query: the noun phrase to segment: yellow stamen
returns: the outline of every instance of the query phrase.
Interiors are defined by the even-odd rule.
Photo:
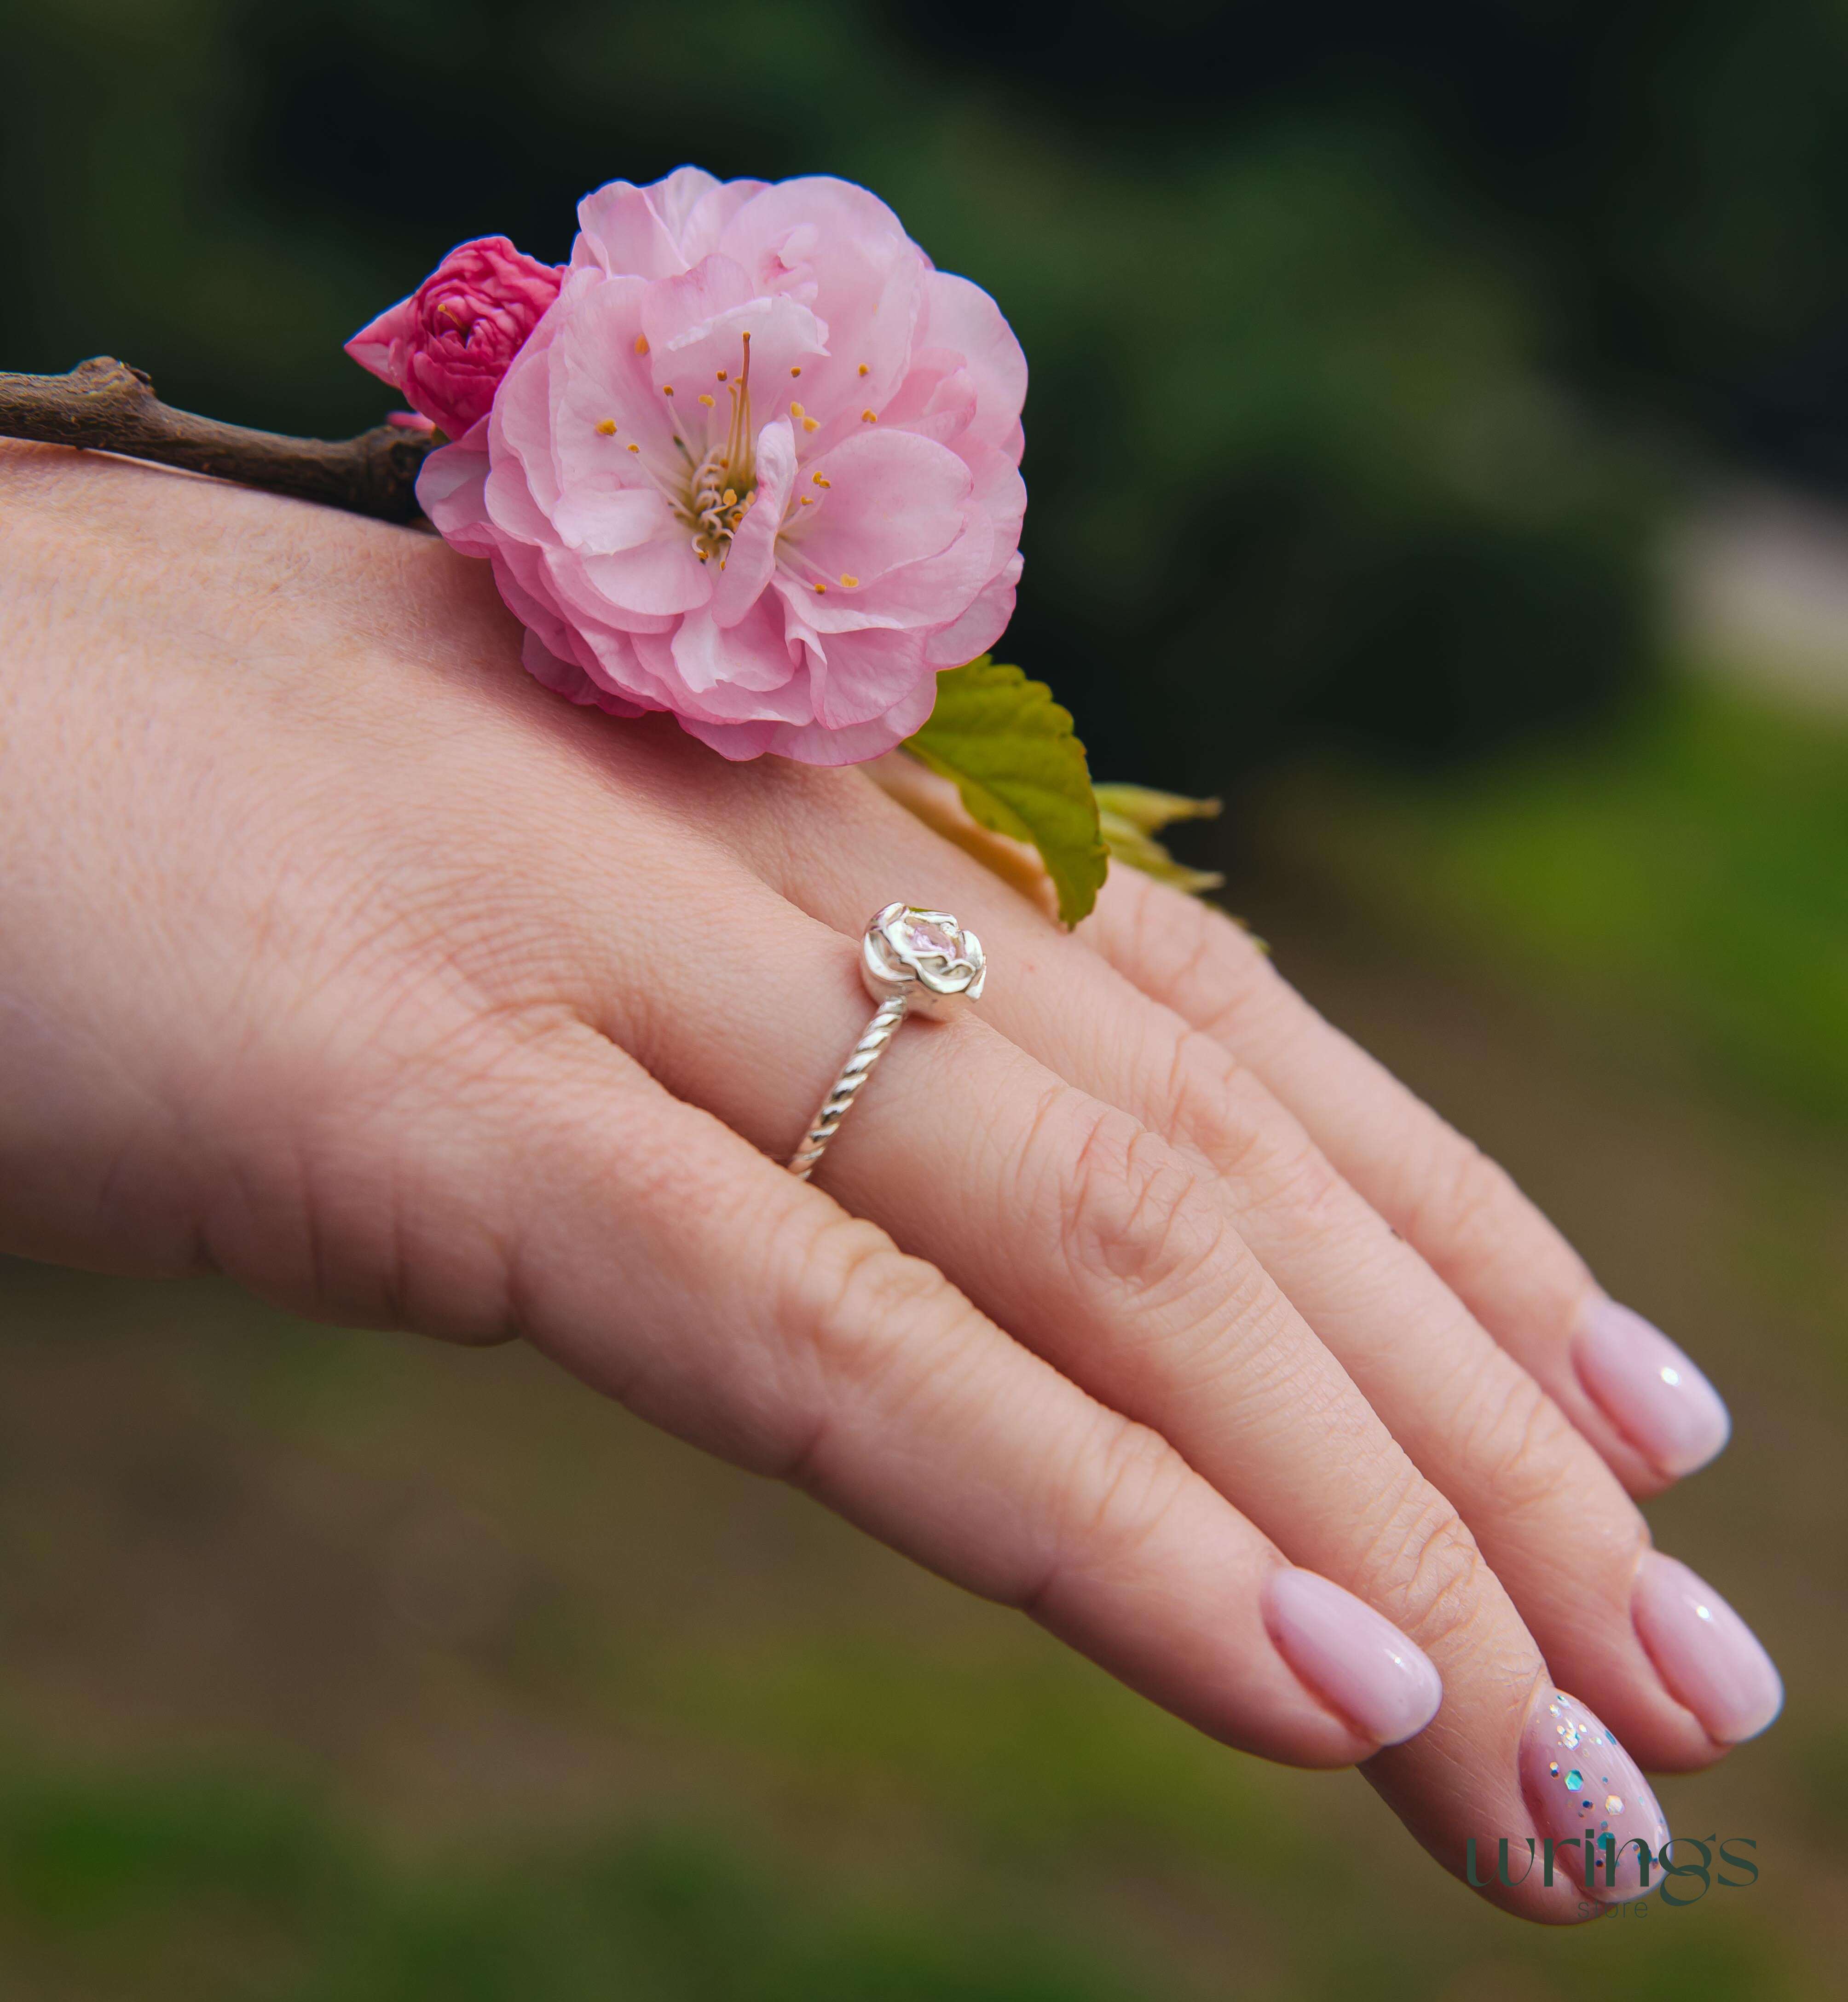
[[[722,504],[728,508],[736,507],[737,497],[735,490],[727,486],[722,495]]]
[[[870,409],[863,410],[861,421],[866,423],[876,423],[877,420],[876,413]]]
[[[798,378],[801,372],[800,366],[792,366],[790,371],[791,378]]]
[[[799,497],[799,504],[803,505],[814,504],[814,497],[804,495]]]
[[[618,427],[614,420],[606,417],[595,426],[596,431],[600,434],[606,437],[614,435]]]
[[[664,385],[663,394],[670,398],[675,395],[675,390],[672,385]]]
[[[811,433],[821,428],[819,421],[810,417],[805,417],[803,420],[804,431]]]
[[[722,368],[716,371],[716,379],[720,382],[724,382],[727,378],[727,371]]]
[[[631,441],[627,446],[627,449],[633,453],[639,453],[640,448],[638,444]]]
[[[816,595],[825,595],[827,588],[825,584],[821,583],[817,583],[814,587],[814,590]]]
[[[863,363],[859,364],[858,371],[859,375],[863,378],[870,373],[870,365]]]
[[[650,351],[649,344],[645,333],[637,333],[633,345],[634,352],[639,355],[647,354]]]
[[[825,489],[830,487],[832,483],[818,472],[811,476],[815,484]]]
[[[791,417],[799,420],[802,420],[805,415],[804,406],[799,402],[792,402],[790,406]]]
[[[715,407],[715,399],[710,393],[702,393],[697,399],[702,406],[710,408]]]
[[[839,581],[842,586],[849,588],[857,588],[859,581],[856,577],[846,574],[842,574]]]

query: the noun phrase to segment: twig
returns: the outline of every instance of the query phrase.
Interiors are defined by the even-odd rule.
[[[147,374],[110,358],[94,358],[61,377],[0,371],[0,435],[106,452],[171,465],[389,521],[410,523],[420,517],[414,489],[418,471],[434,439],[431,433],[387,424],[338,442],[289,437],[221,423],[171,408],[158,399]]]

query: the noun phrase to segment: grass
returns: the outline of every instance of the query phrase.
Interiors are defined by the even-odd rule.
[[[9,1997],[82,1996],[88,2002],[183,1994],[190,2002],[1118,2002],[1187,1994],[1429,1998],[1452,1976],[1459,1992],[1551,1996],[1539,1967],[1571,1951],[1571,1993],[1588,2002],[1710,2002],[1749,1994],[1759,2002],[1793,1996],[1773,1941],[1742,1911],[1630,1919],[1599,1928],[1595,1941],[1521,1934],[1490,1964],[1322,1885],[1288,1900],[1299,1926],[1285,1969],[1263,1952],[1221,1958],[1217,1982],[1182,1983],[1171,1965],[1125,1973],[1086,1946],[1082,1927],[1058,1929],[1017,1909],[1019,1896],[971,1902],[846,1894],[708,1824],[650,1825],[497,1842],[408,1864],[326,1803],[252,1775],[173,1772],[92,1780],[13,1777],[0,1798],[0,1962]]]
[[[974,2002],[1113,2002],[1127,1992],[1054,1942],[937,1913],[827,1897],[709,1829],[626,1828],[568,1843],[542,1840],[414,1869],[392,1863],[361,1833],[312,1800],[248,1779],[178,1775],[135,1782],[15,1784],[0,1804],[0,1913],[12,1979],[30,1993],[34,1972],[96,1998],[183,1993],[194,2002],[565,2002],[591,1996],[643,2002],[837,2002],[876,1994],[902,2002],[954,1996]]]
[[[1848,1120],[1848,724],[1787,711],[1706,680],[1687,679],[1628,718],[1591,752],[1578,744],[1526,754],[1458,781],[1309,780],[1285,794],[1283,837],[1410,936],[1444,934],[1507,973],[1559,983],[1603,1013],[1624,1012],[1686,1048],[1710,1074],[1803,1114]]]

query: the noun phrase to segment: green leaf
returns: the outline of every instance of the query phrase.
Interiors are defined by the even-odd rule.
[[[1194,869],[1177,861],[1156,837],[1164,828],[1179,821],[1215,818],[1222,808],[1219,799],[1198,800],[1130,784],[1100,784],[1094,788],[1102,835],[1113,858],[1191,893],[1203,894],[1223,886],[1222,874]]]
[[[1048,686],[985,656],[938,676],[936,706],[929,720],[905,747],[929,768],[956,783],[966,811],[983,828],[1030,844],[1037,849],[1056,891],[1060,919],[1070,926],[1090,912],[1109,867],[1083,747],[1074,734],[1070,713],[1054,701]]]

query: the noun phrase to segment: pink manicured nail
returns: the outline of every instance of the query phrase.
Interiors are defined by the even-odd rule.
[[[1574,1349],[1578,1376],[1586,1391],[1632,1445],[1666,1474],[1678,1477],[1690,1473],[1714,1458],[1728,1441],[1731,1424],[1725,1405],[1707,1378],[1668,1338],[1640,1314],[1600,1296],[1590,1303],[1582,1317]]]
[[[1441,1677],[1429,1658],[1389,1620],[1334,1582],[1306,1570],[1281,1568],[1270,1574],[1264,1589],[1264,1611],[1271,1638],[1294,1671],[1316,1694],[1383,1746],[1400,1743],[1423,1729],[1435,1714],[1443,1697]]]
[[[1627,1753],[1592,1712],[1575,1698],[1556,1690],[1537,1702],[1524,1732],[1520,1753],[1522,1786],[1539,1834],[1555,1844],[1555,1875],[1600,1902],[1617,1903],[1636,1899],[1661,1880],[1654,1859],[1669,1839],[1667,1825],[1652,1792]],[[1634,1846],[1638,1839],[1648,1844],[1650,1862],[1646,1882]],[[1592,1845],[1592,1882],[1587,1885],[1586,1844]],[[1608,1882],[1613,1854],[1617,1882]]]
[[[1780,1675],[1764,1648],[1733,1609],[1684,1564],[1653,1550],[1641,1561],[1633,1597],[1633,1619],[1645,1648],[1668,1690],[1698,1718],[1711,1737],[1721,1743],[1738,1743],[1767,1728],[1782,1708],[1783,1692]]]

